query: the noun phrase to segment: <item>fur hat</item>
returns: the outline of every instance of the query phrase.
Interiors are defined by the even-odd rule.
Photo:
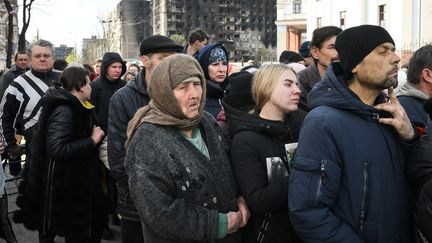
[[[350,79],[353,75],[351,70],[357,65],[370,53],[377,47],[382,44],[388,42],[394,44],[394,41],[388,32],[383,28],[379,26],[371,25],[361,25],[355,27],[349,28],[341,32],[336,38],[335,47],[338,52],[341,66],[342,66],[344,72],[344,76],[346,80]]]
[[[166,51],[170,51],[181,52],[183,48],[183,47],[179,45],[171,39],[165,36],[161,35],[153,35],[143,40],[140,44],[140,54],[143,55],[151,53],[154,53]]]

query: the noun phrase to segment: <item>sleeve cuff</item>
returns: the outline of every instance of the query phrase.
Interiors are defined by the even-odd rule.
[[[227,215],[226,214],[218,213],[218,224],[217,235],[217,239],[220,239],[225,237],[227,233],[228,223]]]

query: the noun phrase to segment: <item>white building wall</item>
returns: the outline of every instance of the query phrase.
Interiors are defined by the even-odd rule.
[[[432,43],[432,30],[431,32],[432,24],[432,1],[430,0],[421,0],[421,7],[422,17],[420,23],[421,26],[420,31],[420,37],[423,44],[430,43]]]
[[[285,50],[286,48],[287,38],[286,33],[287,35],[287,30],[286,25],[282,23],[278,23],[278,21],[285,20],[288,16],[292,14],[292,11],[289,11],[289,1],[287,0],[278,0],[277,3],[277,19],[276,23],[277,27],[277,52],[278,54]]]
[[[321,26],[333,25],[340,27],[340,11],[346,11],[345,27],[347,28],[363,24],[379,25],[379,5],[386,5],[385,22],[383,27],[387,29],[395,41],[397,49],[402,50],[415,50],[420,46],[432,40],[432,32],[429,25],[432,23],[432,1],[428,0],[358,0],[354,1],[338,0],[308,0],[307,39],[311,40],[312,36],[313,30],[317,28],[317,18],[321,16]]]
[[[288,40],[288,27],[292,27],[297,29],[301,33],[299,36],[300,44],[307,39],[303,33],[306,28],[306,19],[308,18],[309,0],[301,0],[301,12],[296,14],[294,12],[294,0],[277,0],[277,18],[276,22],[277,28],[277,43],[276,47],[277,56],[279,56],[282,51],[287,50],[294,40]]]

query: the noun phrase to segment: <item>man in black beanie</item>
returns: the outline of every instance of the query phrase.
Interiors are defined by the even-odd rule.
[[[141,60],[145,68],[133,79],[128,82],[126,86],[115,93],[110,100],[108,128],[108,159],[111,173],[117,183],[118,195],[118,212],[121,216],[121,230],[123,242],[130,243],[140,243],[144,242],[142,228],[139,216],[130,196],[128,184],[128,176],[125,171],[124,164],[124,160],[126,153],[124,146],[127,137],[126,133],[129,120],[131,120],[138,109],[148,104],[150,98],[147,92],[147,88],[151,79],[151,73],[164,58],[177,53],[181,52],[183,47],[177,44],[171,39],[165,36],[159,35],[153,35],[143,40],[140,44],[140,48]]]
[[[290,177],[289,194],[296,197],[289,197],[290,218],[297,233],[305,242],[411,242],[411,228],[412,224],[410,209],[408,184],[405,175],[404,147],[411,146],[418,138],[404,110],[393,93],[393,89],[397,84],[397,72],[400,59],[395,53],[394,41],[386,30],[379,26],[363,25],[347,29],[339,34],[336,40],[335,47],[339,53],[340,63],[334,63],[329,67],[323,80],[317,84],[308,97],[308,103],[312,109],[303,122],[298,148]],[[385,89],[389,90],[389,101],[383,93]]]

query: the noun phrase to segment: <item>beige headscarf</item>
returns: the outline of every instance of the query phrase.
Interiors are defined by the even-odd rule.
[[[151,99],[148,105],[139,109],[135,114],[133,118],[128,124],[126,145],[127,147],[136,130],[139,125],[144,122],[166,126],[173,126],[182,129],[189,129],[198,125],[200,121],[204,107],[206,92],[206,87],[202,69],[196,59],[188,55],[182,54],[175,54],[164,59],[155,69],[152,73],[151,81],[148,90],[149,95]],[[186,79],[190,79],[192,77],[196,77],[200,80],[203,91],[199,111],[199,115],[193,119],[188,119],[182,111],[174,95],[173,90],[176,86]]]

